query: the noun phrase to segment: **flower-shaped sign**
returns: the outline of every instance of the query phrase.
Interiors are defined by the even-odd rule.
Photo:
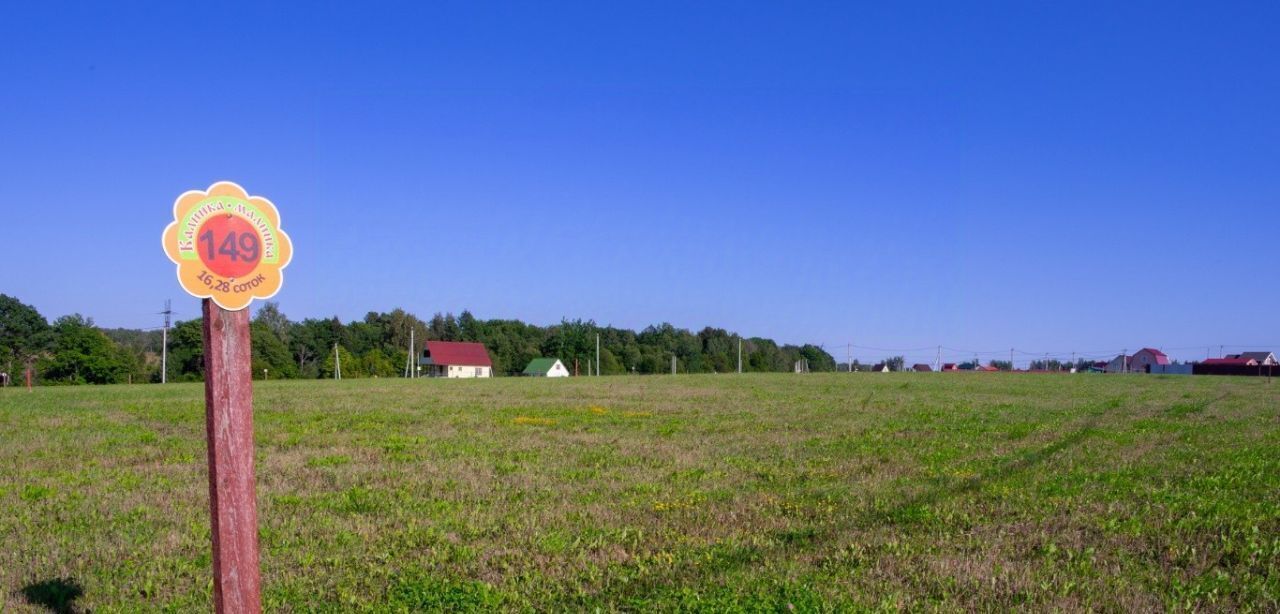
[[[173,204],[174,221],[167,226],[162,236],[164,251],[177,266],[177,277],[184,290],[199,298],[210,298],[223,309],[235,311],[247,307],[253,299],[266,299],[278,293],[283,281],[282,269],[290,263],[293,244],[280,227],[280,216],[274,205],[266,198],[250,195],[236,183],[221,180],[204,191],[193,190],[181,194]]]

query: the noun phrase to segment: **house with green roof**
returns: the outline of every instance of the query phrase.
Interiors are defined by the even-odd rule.
[[[523,376],[542,377],[568,377],[570,374],[561,361],[555,358],[536,358],[530,361],[522,373]]]

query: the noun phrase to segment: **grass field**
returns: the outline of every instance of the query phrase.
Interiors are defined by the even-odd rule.
[[[1280,609],[1280,386],[1258,378],[971,374],[815,374],[581,378],[570,380],[363,380],[265,383],[257,386],[257,457],[265,606],[272,611],[432,610],[835,611],[866,609]],[[0,610],[197,611],[211,608],[202,387],[198,385],[49,388],[0,392]]]

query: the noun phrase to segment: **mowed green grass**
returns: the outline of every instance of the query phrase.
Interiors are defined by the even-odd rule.
[[[462,381],[404,380],[273,382],[256,386],[256,433],[264,602],[270,611],[538,610],[543,611],[838,611],[867,609],[1276,610],[1280,607],[1280,384],[1257,378],[972,374],[781,374]],[[202,389],[199,384],[0,390],[0,610],[22,611],[59,603],[99,612],[147,610],[196,611],[212,607]]]

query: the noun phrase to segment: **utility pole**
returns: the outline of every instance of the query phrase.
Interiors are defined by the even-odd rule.
[[[674,353],[671,358],[671,371],[672,375],[677,375],[677,358]]]
[[[335,364],[334,379],[340,381],[341,377],[340,356],[338,343],[336,341],[334,345],[335,360]]]
[[[1129,357],[1127,352],[1127,348],[1122,350],[1122,354],[1121,358],[1122,362],[1122,373],[1127,373],[1129,365]]]
[[[1010,371],[1014,370],[1013,369],[1014,359],[1014,348],[1010,348]]]
[[[167,382],[167,332],[170,327],[172,310],[171,309],[171,300],[166,299],[165,304],[165,310],[161,313],[165,316],[164,321],[164,325],[162,331],[162,384]]]
[[[742,374],[742,340],[740,336],[738,339],[737,364],[737,373]]]
[[[941,346],[939,345],[937,348],[937,354],[936,354],[934,370],[936,371],[940,371]]]
[[[600,337],[598,333],[596,335],[596,352],[595,371],[595,375],[598,376],[600,375]]]
[[[415,353],[414,330],[411,326],[411,331],[408,353],[406,357],[405,376],[406,378],[410,378],[414,377],[414,355]]]

